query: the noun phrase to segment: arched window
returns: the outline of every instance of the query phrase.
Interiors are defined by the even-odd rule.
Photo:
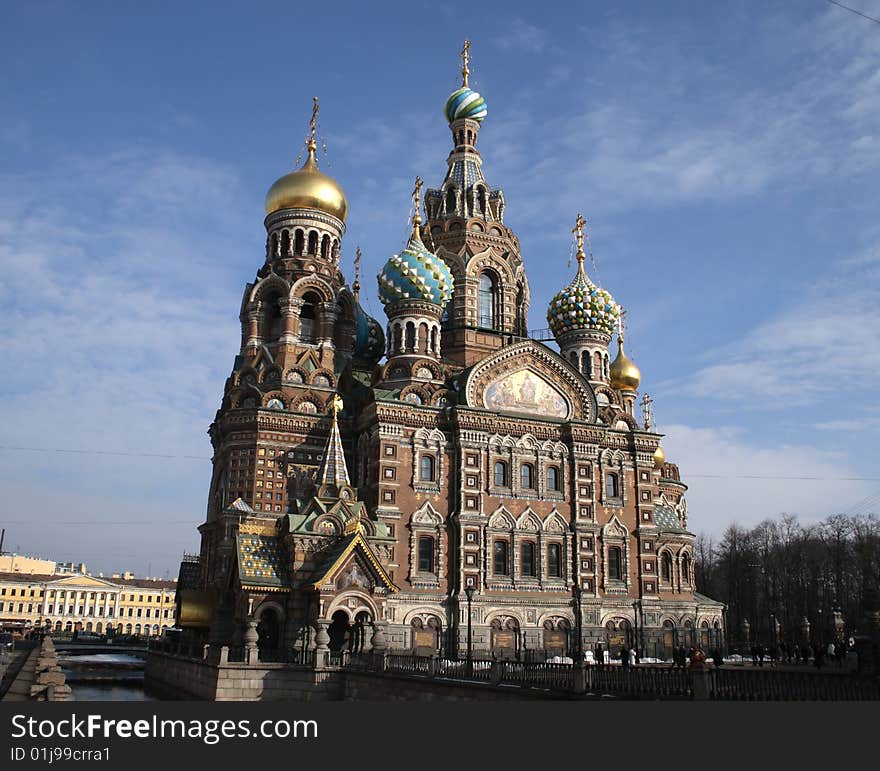
[[[413,322],[407,322],[405,330],[405,347],[407,351],[413,351],[415,348],[415,326]]]
[[[287,255],[290,249],[290,235],[288,230],[283,230],[282,233],[281,244],[281,248],[280,250],[282,255]]]
[[[521,486],[525,489],[532,489],[534,485],[534,467],[530,464],[526,463],[521,466]]]
[[[307,293],[303,299],[303,304],[300,313],[300,340],[305,343],[314,344],[316,341],[316,309],[319,299],[314,293]]]
[[[432,327],[431,331],[430,348],[430,352],[435,354],[439,353],[437,343],[437,337],[438,331],[436,327]]]
[[[508,542],[504,540],[495,540],[493,546],[493,575],[509,575],[508,546]]]
[[[620,496],[618,477],[616,473],[608,473],[606,476],[606,497],[611,498],[615,498]]]
[[[561,577],[560,544],[553,543],[548,545],[547,552],[547,572],[548,576],[557,578]]]
[[[434,561],[435,549],[435,541],[433,537],[425,536],[420,536],[418,540],[418,571],[421,573],[435,573]]]
[[[477,209],[480,214],[486,215],[486,196],[485,192],[483,188],[478,188],[477,192],[477,196],[476,205]]]
[[[454,214],[456,210],[456,197],[454,189],[450,188],[447,192],[446,199],[446,214]]]
[[[282,334],[284,327],[284,323],[279,304],[279,297],[278,295],[266,298],[263,302],[264,310],[262,335],[264,342],[270,343],[276,341]]]
[[[491,275],[487,273],[482,273],[479,278],[479,311],[478,325],[485,328],[492,329],[496,328],[495,298],[496,294],[496,283]]]
[[[547,489],[551,491],[558,491],[559,488],[558,469],[552,466],[547,468]]]
[[[690,557],[686,554],[682,556],[681,565],[681,573],[682,581],[686,583],[690,582]]]
[[[328,260],[330,256],[330,236],[325,234],[321,241],[321,257],[326,260]]]
[[[669,552],[664,552],[661,558],[661,578],[666,582],[672,582],[672,559]]]
[[[608,577],[613,580],[622,580],[622,569],[621,548],[615,546],[608,549]]]
[[[494,482],[495,486],[504,487],[508,486],[507,468],[507,464],[502,461],[497,461],[494,465]]]
[[[420,481],[428,481],[432,482],[435,481],[435,461],[433,456],[427,455],[423,455],[420,460]]]
[[[318,235],[317,231],[309,231],[308,250],[309,254],[317,255],[318,249]]]
[[[521,575],[526,576],[536,576],[535,548],[535,544],[532,542],[523,542],[521,545]]]
[[[294,252],[297,256],[303,254],[304,250],[304,232],[299,229],[295,231],[294,244]]]
[[[581,355],[581,370],[584,375],[589,379],[592,375],[591,368],[591,360],[590,355],[588,351],[583,351]]]

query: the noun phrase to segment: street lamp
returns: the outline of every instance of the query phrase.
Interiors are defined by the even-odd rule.
[[[583,651],[582,622],[582,597],[583,589],[579,584],[574,584],[573,591],[575,600],[576,614],[576,641],[575,650],[577,657],[577,661],[578,667],[582,665],[584,660]]]
[[[475,591],[472,586],[468,586],[465,590],[467,601],[468,610],[467,615],[467,659],[466,672],[469,677],[473,672],[472,649],[472,630],[471,607],[472,599]]]

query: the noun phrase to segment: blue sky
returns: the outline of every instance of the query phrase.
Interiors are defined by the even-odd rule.
[[[7,362],[0,387],[0,484],[8,549],[85,562],[94,570],[174,575],[181,551],[196,551],[210,476],[207,434],[238,344],[240,294],[263,260],[263,197],[271,182],[291,168],[303,145],[313,94],[321,98],[320,131],[329,148],[321,166],[343,184],[351,204],[342,262],[350,273],[355,245],[363,247],[367,308],[382,320],[372,277],[406,238],[412,180],[419,173],[431,187],[442,181],[450,139],[441,108],[458,81],[462,39],[472,39],[472,82],[490,105],[479,143],[489,184],[506,190],[506,221],[520,237],[533,292],[529,326],[542,328],[547,301],[569,278],[570,231],[578,210],[588,218],[600,281],[628,310],[629,352],[641,368],[670,460],[679,462],[689,490],[690,525],[709,534],[790,511],[806,522],[851,507],[880,490],[874,441],[880,422],[875,376],[880,368],[880,195],[880,26],[820,0],[723,3],[478,3],[365,3],[324,8],[287,3],[23,3],[6,5],[0,41],[0,319]],[[879,0],[853,0],[854,7],[880,17]]]

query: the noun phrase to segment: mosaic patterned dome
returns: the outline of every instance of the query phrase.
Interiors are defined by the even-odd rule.
[[[449,123],[462,118],[466,118],[480,122],[487,116],[487,106],[484,98],[477,92],[465,86],[450,95],[445,106],[445,114]]]
[[[610,334],[614,332],[620,317],[620,307],[614,300],[609,292],[593,284],[583,271],[582,264],[579,264],[578,271],[573,281],[553,298],[547,312],[547,321],[555,337],[575,330],[595,330]]]
[[[373,318],[366,313],[358,302],[355,309],[355,334],[354,357],[360,360],[370,362],[376,362],[382,357],[385,346],[384,332],[381,325]]]
[[[402,300],[411,299],[426,301],[444,307],[451,297],[453,286],[453,276],[443,260],[430,253],[415,233],[410,238],[408,245],[399,255],[393,255],[387,262],[378,276],[380,302],[386,305]]]

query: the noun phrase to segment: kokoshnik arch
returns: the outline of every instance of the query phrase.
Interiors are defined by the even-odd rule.
[[[575,587],[580,587],[584,649],[596,643],[637,645],[645,655],[667,653],[673,645],[720,642],[722,605],[694,591],[693,542],[678,468],[665,460],[660,435],[634,417],[641,373],[624,351],[620,306],[584,272],[584,218],[576,220],[577,270],[573,280],[553,298],[545,315],[560,352],[528,337],[529,284],[518,238],[505,223],[505,194],[485,179],[476,141],[488,110],[484,98],[468,86],[468,43],[462,53],[462,86],[447,99],[444,112],[454,140],[442,184],[424,192],[417,178],[411,236],[405,249],[388,260],[377,279],[387,321],[385,329],[360,306],[359,262],[350,287],[339,268],[348,203],[340,183],[318,170],[315,138],[316,98],[304,166],[276,180],[266,196],[266,259],[244,291],[240,312],[242,342],[209,433],[214,449],[213,472],[199,555],[186,557],[181,569],[179,622],[194,636],[215,644],[238,645],[256,621],[260,648],[313,648],[318,630],[329,632],[330,648],[368,649],[378,632],[391,648],[466,652],[467,588],[473,588],[472,615],[474,650],[512,657],[530,650],[552,655],[576,650]],[[616,330],[619,344],[613,362],[608,347]]]

